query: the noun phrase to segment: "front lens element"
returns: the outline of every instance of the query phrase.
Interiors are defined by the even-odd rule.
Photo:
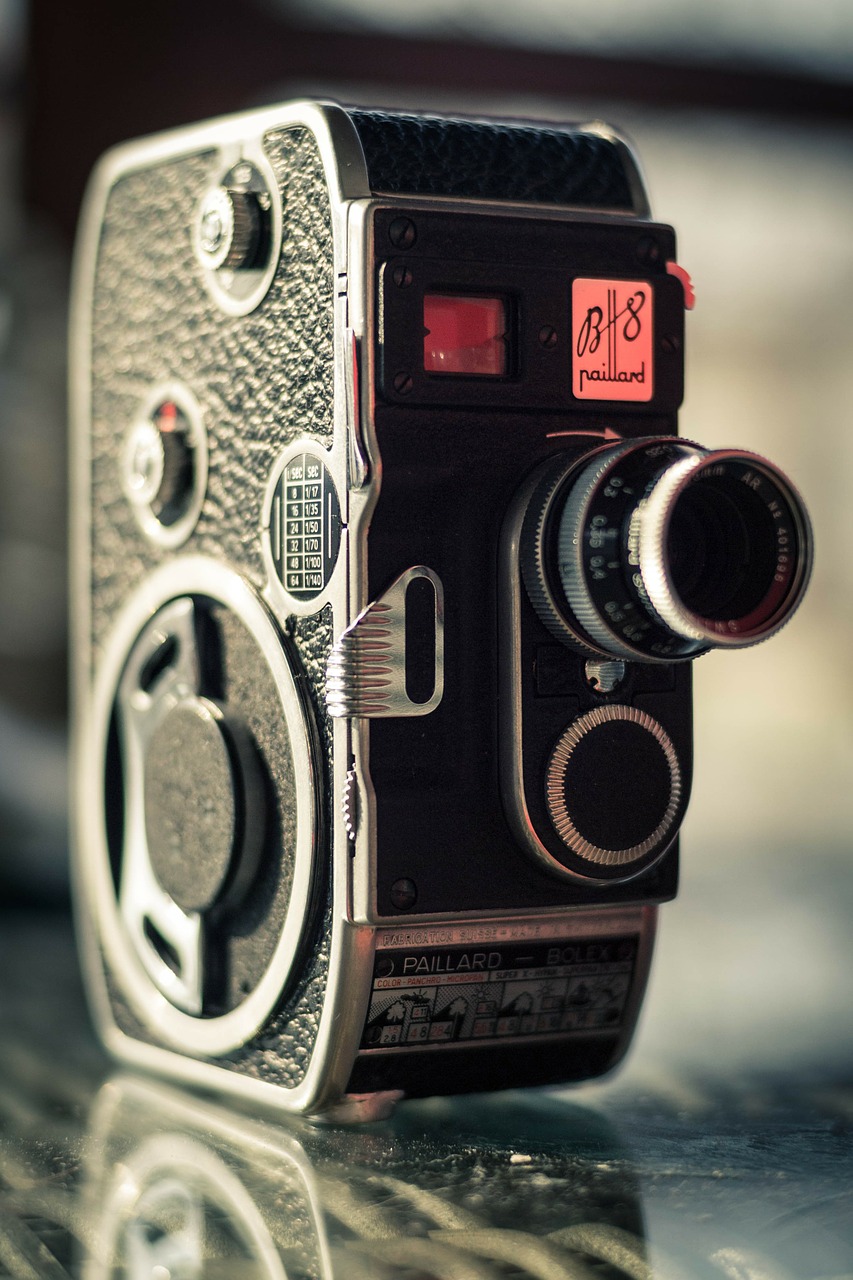
[[[810,532],[804,507],[785,477],[764,459],[737,451],[718,451],[705,456],[679,476],[677,468],[662,477],[650,493],[639,516],[639,555],[645,590],[656,613],[673,631],[716,646],[739,647],[766,639],[790,618],[806,586],[811,558]]]
[[[769,637],[789,619],[798,605],[808,581],[812,555],[808,516],[796,492],[778,468],[755,455],[735,450],[709,451],[667,436],[643,439],[600,449],[582,459],[550,463],[531,499],[522,539],[522,569],[532,602],[547,626],[565,642],[612,657],[653,662],[685,661],[713,647],[743,647]]]

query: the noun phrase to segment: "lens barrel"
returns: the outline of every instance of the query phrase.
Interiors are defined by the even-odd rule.
[[[593,652],[635,661],[668,662],[688,660],[714,647],[736,648],[755,644],[775,633],[791,617],[803,595],[811,570],[812,540],[807,512],[796,490],[776,467],[754,454],[738,450],[711,450],[666,436],[607,446],[579,459],[550,462],[534,484],[522,532],[521,567],[528,593],[543,622],[563,641]]]

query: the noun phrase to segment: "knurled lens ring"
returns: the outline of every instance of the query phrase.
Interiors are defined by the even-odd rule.
[[[651,607],[646,593],[636,539],[635,518],[649,492],[672,465],[701,454],[695,447],[670,438],[641,441],[598,454],[570,483],[555,514],[554,563],[569,611],[601,651],[611,656],[631,660],[669,662],[692,658],[701,650],[694,638],[672,630]]]

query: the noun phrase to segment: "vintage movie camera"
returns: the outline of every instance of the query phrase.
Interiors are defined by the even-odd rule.
[[[76,876],[81,945],[100,1034],[122,1060],[285,1110],[378,1115],[397,1097],[577,1080],[605,1073],[626,1051],[646,982],[658,905],[676,893],[678,830],[687,804],[691,770],[690,660],[712,648],[752,645],[785,624],[804,592],[812,559],[808,518],[794,488],[768,461],[734,449],[710,451],[675,436],[683,379],[683,318],[692,297],[670,227],[652,221],[633,152],[612,130],[406,115],[312,103],[261,110],[127,145],[106,156],[91,183],[77,251],[72,340]]]

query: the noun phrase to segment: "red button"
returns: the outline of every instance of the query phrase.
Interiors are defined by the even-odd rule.
[[[674,261],[668,261],[666,265],[667,272],[680,280],[683,288],[684,296],[684,305],[687,310],[692,310],[695,305],[695,292],[690,275],[687,271]]]

